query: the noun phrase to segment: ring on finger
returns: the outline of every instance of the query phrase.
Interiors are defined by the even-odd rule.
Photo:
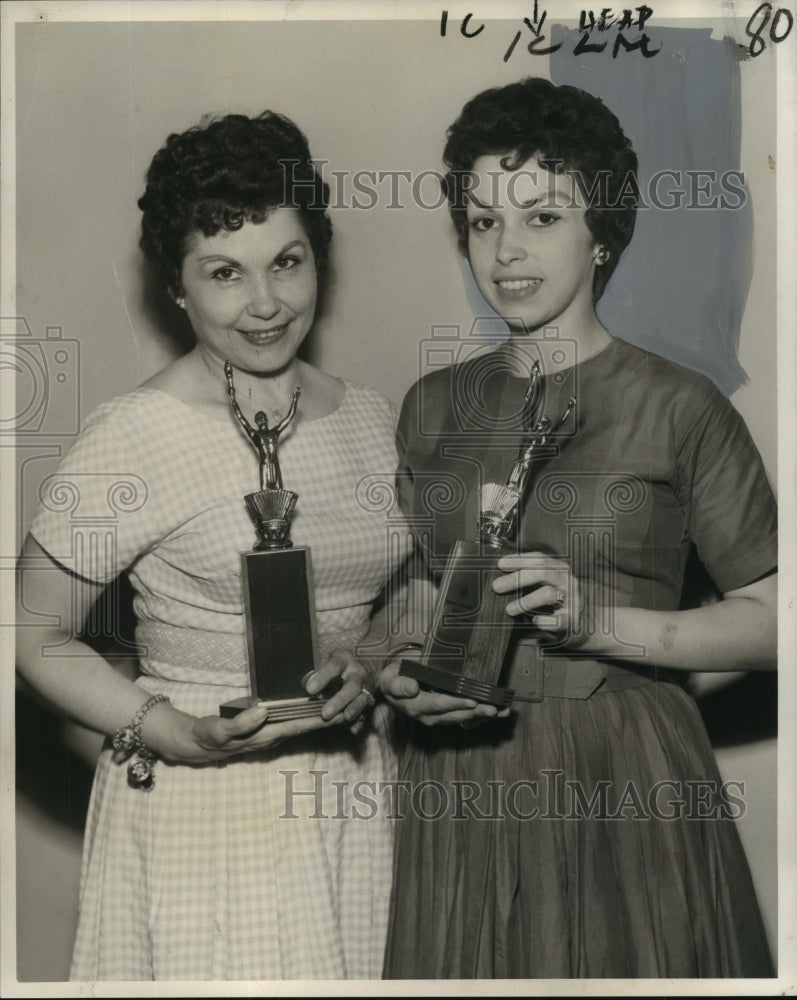
[[[554,587],[555,592],[554,599],[551,606],[555,610],[560,609],[564,604],[566,600],[566,593],[561,587]]]

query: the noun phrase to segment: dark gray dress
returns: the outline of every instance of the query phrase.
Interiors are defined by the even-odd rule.
[[[538,644],[533,628],[518,625],[514,631],[501,682],[517,690],[511,718],[472,729],[409,725],[400,776],[407,783],[399,820],[385,978],[758,977],[774,974],[751,877],[734,822],[744,805],[738,787],[722,783],[698,708],[676,676],[648,666],[637,648],[612,663],[563,654],[555,646]],[[542,550],[569,560],[580,581],[608,611],[587,621],[587,628],[615,629],[611,607],[680,608],[688,556],[694,549],[720,593],[746,585],[777,567],[776,507],[757,452],[738,413],[706,378],[616,339],[598,355],[545,381],[544,411],[558,417],[570,395],[577,396],[577,419],[567,424],[535,466],[520,524],[518,550]],[[490,356],[431,374],[412,387],[405,400],[399,427],[402,506],[415,531],[426,572],[436,577],[455,538],[474,538],[480,481],[504,481],[515,457],[525,381],[498,370]]]

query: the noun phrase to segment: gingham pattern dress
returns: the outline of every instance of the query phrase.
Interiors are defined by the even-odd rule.
[[[345,726],[284,743],[272,751],[202,766],[155,764],[156,785],[150,794],[132,787],[106,744],[98,764],[85,836],[79,923],[70,978],[77,980],[233,980],[378,978],[381,971],[391,870],[390,790],[378,786],[395,775],[386,712],[377,705],[366,732],[354,738]],[[88,578],[106,582],[127,568],[136,595],[137,639],[143,646],[139,684],[151,693],[167,693],[175,706],[198,715],[217,713],[220,703],[248,694],[238,553],[252,549],[256,535],[242,498],[259,488],[257,456],[234,418],[217,421],[158,389],[141,388],[102,405],[91,417],[58,473],[45,483],[32,534],[57,561]],[[280,437],[280,464],[285,485],[299,494],[291,539],[312,549],[319,642],[323,651],[354,646],[366,632],[372,604],[386,580],[389,550],[401,557],[407,544],[391,499],[396,461],[393,408],[375,392],[347,381],[343,402],[333,414],[311,422],[294,421]]]

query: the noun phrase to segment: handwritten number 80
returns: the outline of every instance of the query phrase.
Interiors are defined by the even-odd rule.
[[[766,43],[761,35],[770,20],[773,8],[771,3],[764,2],[758,7],[748,21],[746,28],[746,33],[751,39],[749,50],[752,57],[760,55],[766,49]],[[775,14],[769,29],[769,39],[774,43],[780,42],[786,39],[792,30],[794,19],[790,11],[785,8],[779,8]],[[761,14],[761,22],[755,30],[751,30],[751,26]],[[782,17],[786,20],[785,30],[777,30]]]

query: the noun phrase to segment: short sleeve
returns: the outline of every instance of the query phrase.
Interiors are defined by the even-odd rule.
[[[45,479],[40,489],[41,505],[31,525],[30,534],[50,556],[70,571],[95,582],[109,583],[156,540],[148,479],[136,434],[124,421],[124,410],[112,402],[102,406],[91,415],[57,472]]]
[[[398,457],[398,473],[397,484],[399,501],[404,514],[408,517],[421,512],[416,481],[431,470],[437,480],[443,477],[441,455],[444,439],[451,436],[446,429],[446,414],[450,411],[452,394],[451,383],[452,369],[443,369],[431,373],[412,385],[404,397],[396,427],[396,445]]]
[[[682,419],[678,450],[679,492],[686,514],[689,533],[700,559],[720,591],[726,592],[753,582],[777,567],[777,511],[775,499],[759,454],[742,418],[727,399],[712,385],[696,415]]]
[[[396,439],[397,461],[396,485],[399,504],[404,514],[409,515],[411,511],[411,502],[413,478],[413,472],[410,463],[410,455],[411,439],[414,433],[410,418],[414,412],[414,404],[410,401],[414,394],[414,388],[409,391],[405,397],[397,419],[395,435]]]
[[[412,523],[415,506],[415,472],[412,455],[418,438],[417,428],[418,418],[417,408],[419,400],[418,387],[415,383],[405,396],[400,410],[396,427],[396,446],[398,459],[396,477],[396,489],[399,507],[404,516]],[[410,578],[425,579],[430,575],[426,563],[429,554],[424,552],[423,539],[413,532],[414,543],[411,556],[407,564],[407,571]]]

